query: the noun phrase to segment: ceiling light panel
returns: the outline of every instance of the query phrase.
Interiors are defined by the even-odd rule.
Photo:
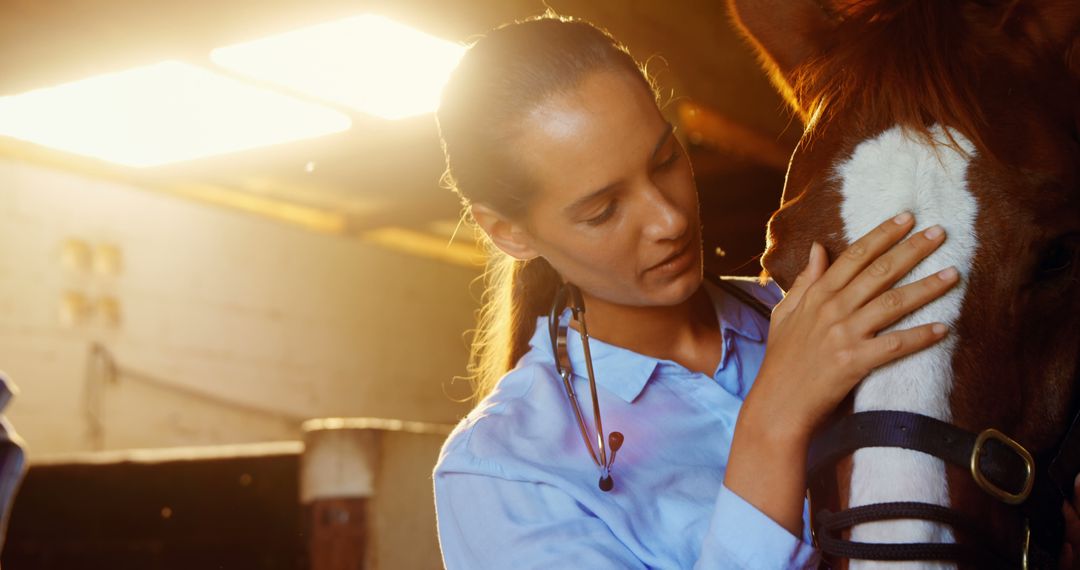
[[[279,35],[213,50],[211,57],[213,62],[237,73],[268,82],[365,113],[389,119],[395,119],[431,112],[436,109],[441,88],[464,52],[464,46],[439,39],[380,16],[361,15],[296,30]]]
[[[65,151],[134,167],[148,167],[315,137],[349,129],[351,122],[348,116],[333,109],[241,82],[193,65],[175,61],[165,62],[0,98],[0,134]]]

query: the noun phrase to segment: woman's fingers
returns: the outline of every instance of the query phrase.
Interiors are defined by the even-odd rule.
[[[873,300],[866,304],[853,315],[851,325],[853,333],[865,335],[873,335],[911,313],[943,295],[959,282],[959,273],[953,266],[914,282],[900,287],[885,290]]]
[[[908,355],[928,347],[942,339],[948,333],[948,327],[941,323],[932,323],[907,329],[891,332],[868,340],[860,345],[851,356],[851,364],[854,369],[867,372],[889,362]]]
[[[955,268],[950,267],[935,274],[898,288],[887,290],[857,312],[850,324],[855,335],[873,335],[908,314],[942,295],[958,282],[959,276]],[[867,371],[933,345],[947,334],[949,328],[943,323],[930,323],[923,325],[878,335],[868,339],[856,349],[853,357],[858,369]]]
[[[900,244],[870,262],[837,297],[837,302],[841,303],[847,311],[853,311],[867,303],[888,289],[940,246],[944,242],[945,236],[943,229],[935,225],[925,230],[915,233]]]
[[[781,304],[777,305],[777,312],[774,312],[774,318],[781,318],[799,304],[807,289],[818,280],[828,267],[827,254],[823,246],[816,242],[812,242],[807,264],[802,271],[796,278],[782,300]]]
[[[909,212],[904,212],[878,226],[849,246],[836,260],[825,274],[818,280],[819,286],[830,292],[840,291],[871,263],[894,245],[910,231],[913,223],[913,217]]]

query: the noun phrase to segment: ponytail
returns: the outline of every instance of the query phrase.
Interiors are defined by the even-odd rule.
[[[545,259],[539,257],[524,261],[515,259],[490,246],[491,254],[483,277],[484,291],[476,329],[474,333],[468,371],[474,383],[474,397],[477,402],[490,393],[503,375],[515,366],[518,360],[528,351],[529,341],[536,327],[537,318],[548,314],[561,278]]]

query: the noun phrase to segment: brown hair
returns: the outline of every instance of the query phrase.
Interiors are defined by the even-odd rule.
[[[655,89],[647,74],[623,46],[605,31],[585,21],[548,14],[498,27],[471,45],[444,88],[437,116],[447,167],[442,183],[460,195],[467,218],[472,203],[481,203],[511,219],[518,219],[526,213],[532,193],[530,181],[513,150],[524,115],[552,96],[573,90],[590,72],[620,70],[638,78],[655,95]],[[476,400],[483,398],[526,351],[538,317],[547,313],[561,278],[543,257],[521,262],[503,253],[480,232],[490,257],[484,276],[484,288],[468,369]]]

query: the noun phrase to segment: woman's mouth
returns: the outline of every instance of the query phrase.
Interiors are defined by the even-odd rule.
[[[687,242],[679,249],[656,264],[647,269],[646,272],[651,273],[657,273],[667,275],[672,275],[681,273],[689,268],[694,259],[694,249],[691,247],[695,240],[687,240]]]

